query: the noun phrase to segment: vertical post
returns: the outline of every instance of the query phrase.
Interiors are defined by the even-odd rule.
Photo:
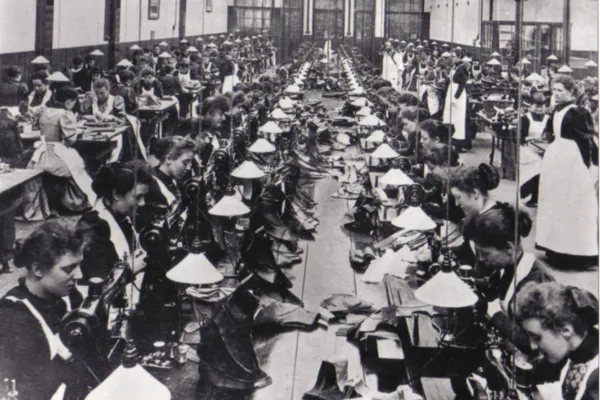
[[[179,35],[180,39],[184,38],[186,35],[186,26],[187,4],[187,0],[180,0],[179,9]]]
[[[115,65],[116,47],[117,37],[117,17],[116,13],[120,11],[120,7],[117,8],[118,0],[106,0],[109,8],[108,13],[109,20],[108,25],[108,68],[113,69]]]
[[[571,0],[563,0],[563,5],[564,9],[563,14],[563,59],[565,64],[569,64],[570,42],[570,19],[571,21],[570,14],[570,6]]]
[[[515,0],[515,4],[516,8],[515,13],[516,17],[515,24],[515,38],[513,46],[514,48],[514,52],[517,56],[515,62],[515,64],[520,62],[521,60],[520,56],[522,47],[522,38],[523,16],[523,12],[524,0]]]

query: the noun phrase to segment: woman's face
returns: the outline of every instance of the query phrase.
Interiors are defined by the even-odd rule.
[[[514,264],[514,248],[510,242],[501,248],[498,248],[494,246],[483,246],[475,242],[475,252],[478,263],[486,273],[484,275],[488,275],[495,271],[507,268]]]
[[[561,104],[569,101],[573,99],[573,93],[567,90],[562,83],[554,83],[552,86],[552,95],[556,104]]]
[[[181,179],[185,174],[185,173],[191,169],[194,153],[190,151],[184,153],[174,160],[167,158],[166,162],[168,174],[174,179]]]
[[[235,48],[231,50],[231,55],[233,58],[237,58],[239,54],[239,52],[237,48]]]
[[[95,93],[98,99],[98,101],[103,102],[107,100],[108,99],[109,91],[107,87],[102,87],[98,88],[94,88]]]
[[[155,46],[153,50],[154,55],[157,56],[161,54],[161,50],[160,46]]]
[[[471,216],[476,214],[480,212],[483,208],[484,202],[484,198],[476,188],[474,193],[466,193],[454,187],[451,189],[451,193],[455,199],[457,204],[464,212],[467,216]]]
[[[417,130],[418,126],[416,122],[405,118],[402,118],[403,125],[405,130],[409,133],[415,133]]]
[[[558,364],[567,357],[570,351],[569,341],[566,336],[568,333],[566,329],[561,329],[560,333],[553,330],[544,328],[541,322],[538,318],[530,318],[523,321],[522,326],[529,336],[532,350],[539,350],[543,355],[547,361],[553,364]]]
[[[137,208],[145,205],[145,196],[148,192],[148,185],[144,184],[138,184],[131,190],[124,195],[114,194],[113,199],[113,209],[120,214],[132,218],[134,215]]]
[[[421,130],[420,135],[420,139],[421,145],[425,148],[427,148],[431,146],[435,143],[434,139],[432,139],[428,132],[425,130]]]
[[[70,111],[75,107],[77,101],[75,100],[67,100],[64,105],[65,105],[65,108]]]
[[[225,119],[225,114],[220,110],[214,110],[208,114],[211,125],[215,128],[219,128]]]
[[[143,82],[149,85],[153,83],[154,79],[154,76],[150,75],[145,75],[147,76],[142,77]]]
[[[32,79],[32,85],[34,89],[37,93],[43,93],[47,90],[47,86],[44,84],[42,80],[38,79],[34,79],[33,81]]]
[[[58,258],[52,268],[46,271],[34,270],[39,280],[40,285],[46,293],[56,296],[61,297],[67,296],[75,287],[76,281],[83,278],[80,265],[84,256],[80,253],[67,252]]]

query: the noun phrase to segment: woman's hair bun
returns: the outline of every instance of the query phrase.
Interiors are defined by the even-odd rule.
[[[500,182],[500,175],[498,171],[493,167],[485,163],[481,163],[477,170],[482,183],[485,188],[490,191],[498,187]]]
[[[25,267],[31,264],[29,254],[30,253],[24,250],[25,238],[21,238],[16,240],[14,244],[13,250],[14,256],[13,262],[16,268],[21,268]]]
[[[519,230],[519,234],[522,238],[527,237],[530,233],[532,229],[533,223],[531,218],[529,214],[523,210],[519,210],[518,214]]]

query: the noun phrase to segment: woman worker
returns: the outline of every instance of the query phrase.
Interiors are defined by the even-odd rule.
[[[564,400],[595,400],[599,399],[598,382],[598,331],[596,327],[598,323],[598,300],[592,294],[581,289],[552,282],[540,284],[530,283],[522,288],[516,301],[516,317],[529,336],[531,348],[540,351],[546,360],[554,365],[565,362],[556,391],[562,394]]]
[[[92,181],[85,169],[84,162],[77,151],[71,147],[77,136],[77,119],[73,111],[78,98],[78,93],[73,87],[64,86],[56,92],[54,104],[43,111],[39,120],[41,139],[40,143],[33,155],[28,167],[43,169],[45,173],[42,187],[36,182],[32,182],[27,186],[24,205],[24,218],[28,220],[39,220],[48,218],[54,211],[66,213],[81,212],[97,199],[91,187]]]
[[[548,129],[555,139],[545,152],[541,167],[536,233],[536,245],[546,251],[550,262],[559,267],[570,267],[587,262],[597,262],[598,250],[598,199],[597,195],[598,169],[598,149],[592,138],[594,127],[589,112],[575,105],[576,87],[572,77],[558,74],[552,81],[552,94],[555,106]]]
[[[524,251],[520,243],[520,239],[528,236],[532,227],[532,220],[525,211],[516,211],[513,206],[506,203],[498,203],[486,211],[472,216],[465,224],[463,231],[465,239],[474,243],[478,269],[477,275],[494,282],[493,285],[478,286],[483,296],[488,302],[487,313],[493,326],[506,338],[512,340],[514,345],[525,353],[532,353],[526,333],[515,323],[513,312],[514,302],[520,294],[521,288],[530,282],[542,283],[555,280],[533,255]],[[515,232],[518,225],[519,240],[515,241]]]
[[[16,247],[14,262],[16,267],[26,269],[26,276],[0,300],[0,316],[2,323],[0,334],[0,368],[3,378],[16,379],[16,389],[21,397],[33,400],[49,400],[64,382],[66,386],[66,399],[81,399],[106,376],[104,368],[93,358],[74,356],[58,336],[62,318],[71,310],[80,306],[83,298],[74,285],[83,276],[80,267],[84,242],[82,233],[63,220],[58,219],[44,222]]]

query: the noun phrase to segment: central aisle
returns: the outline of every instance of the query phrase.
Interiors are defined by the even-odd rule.
[[[377,308],[387,305],[384,284],[368,285],[364,284],[349,265],[349,254],[352,244],[352,237],[340,225],[343,216],[352,204],[353,200],[338,199],[330,197],[339,187],[337,180],[327,177],[315,183],[315,201],[318,202],[317,215],[320,221],[314,241],[304,241],[301,246],[304,250],[303,258],[304,262],[285,271],[294,284],[292,291],[303,300],[307,309],[318,312],[320,302],[335,293],[352,294],[371,302]],[[255,392],[253,398],[257,400],[300,400],[303,394],[314,386],[321,361],[334,355],[347,357],[349,361],[349,376],[360,376],[372,387],[376,387],[375,377],[363,372],[357,348],[346,341],[345,337],[335,336],[340,324],[330,324],[328,329],[320,328],[312,332],[291,331],[275,335],[265,340],[256,337],[255,348],[263,369],[273,378],[273,384]],[[333,109],[341,107],[342,102],[323,99],[331,115]],[[320,95],[311,93],[308,100],[318,100]]]

